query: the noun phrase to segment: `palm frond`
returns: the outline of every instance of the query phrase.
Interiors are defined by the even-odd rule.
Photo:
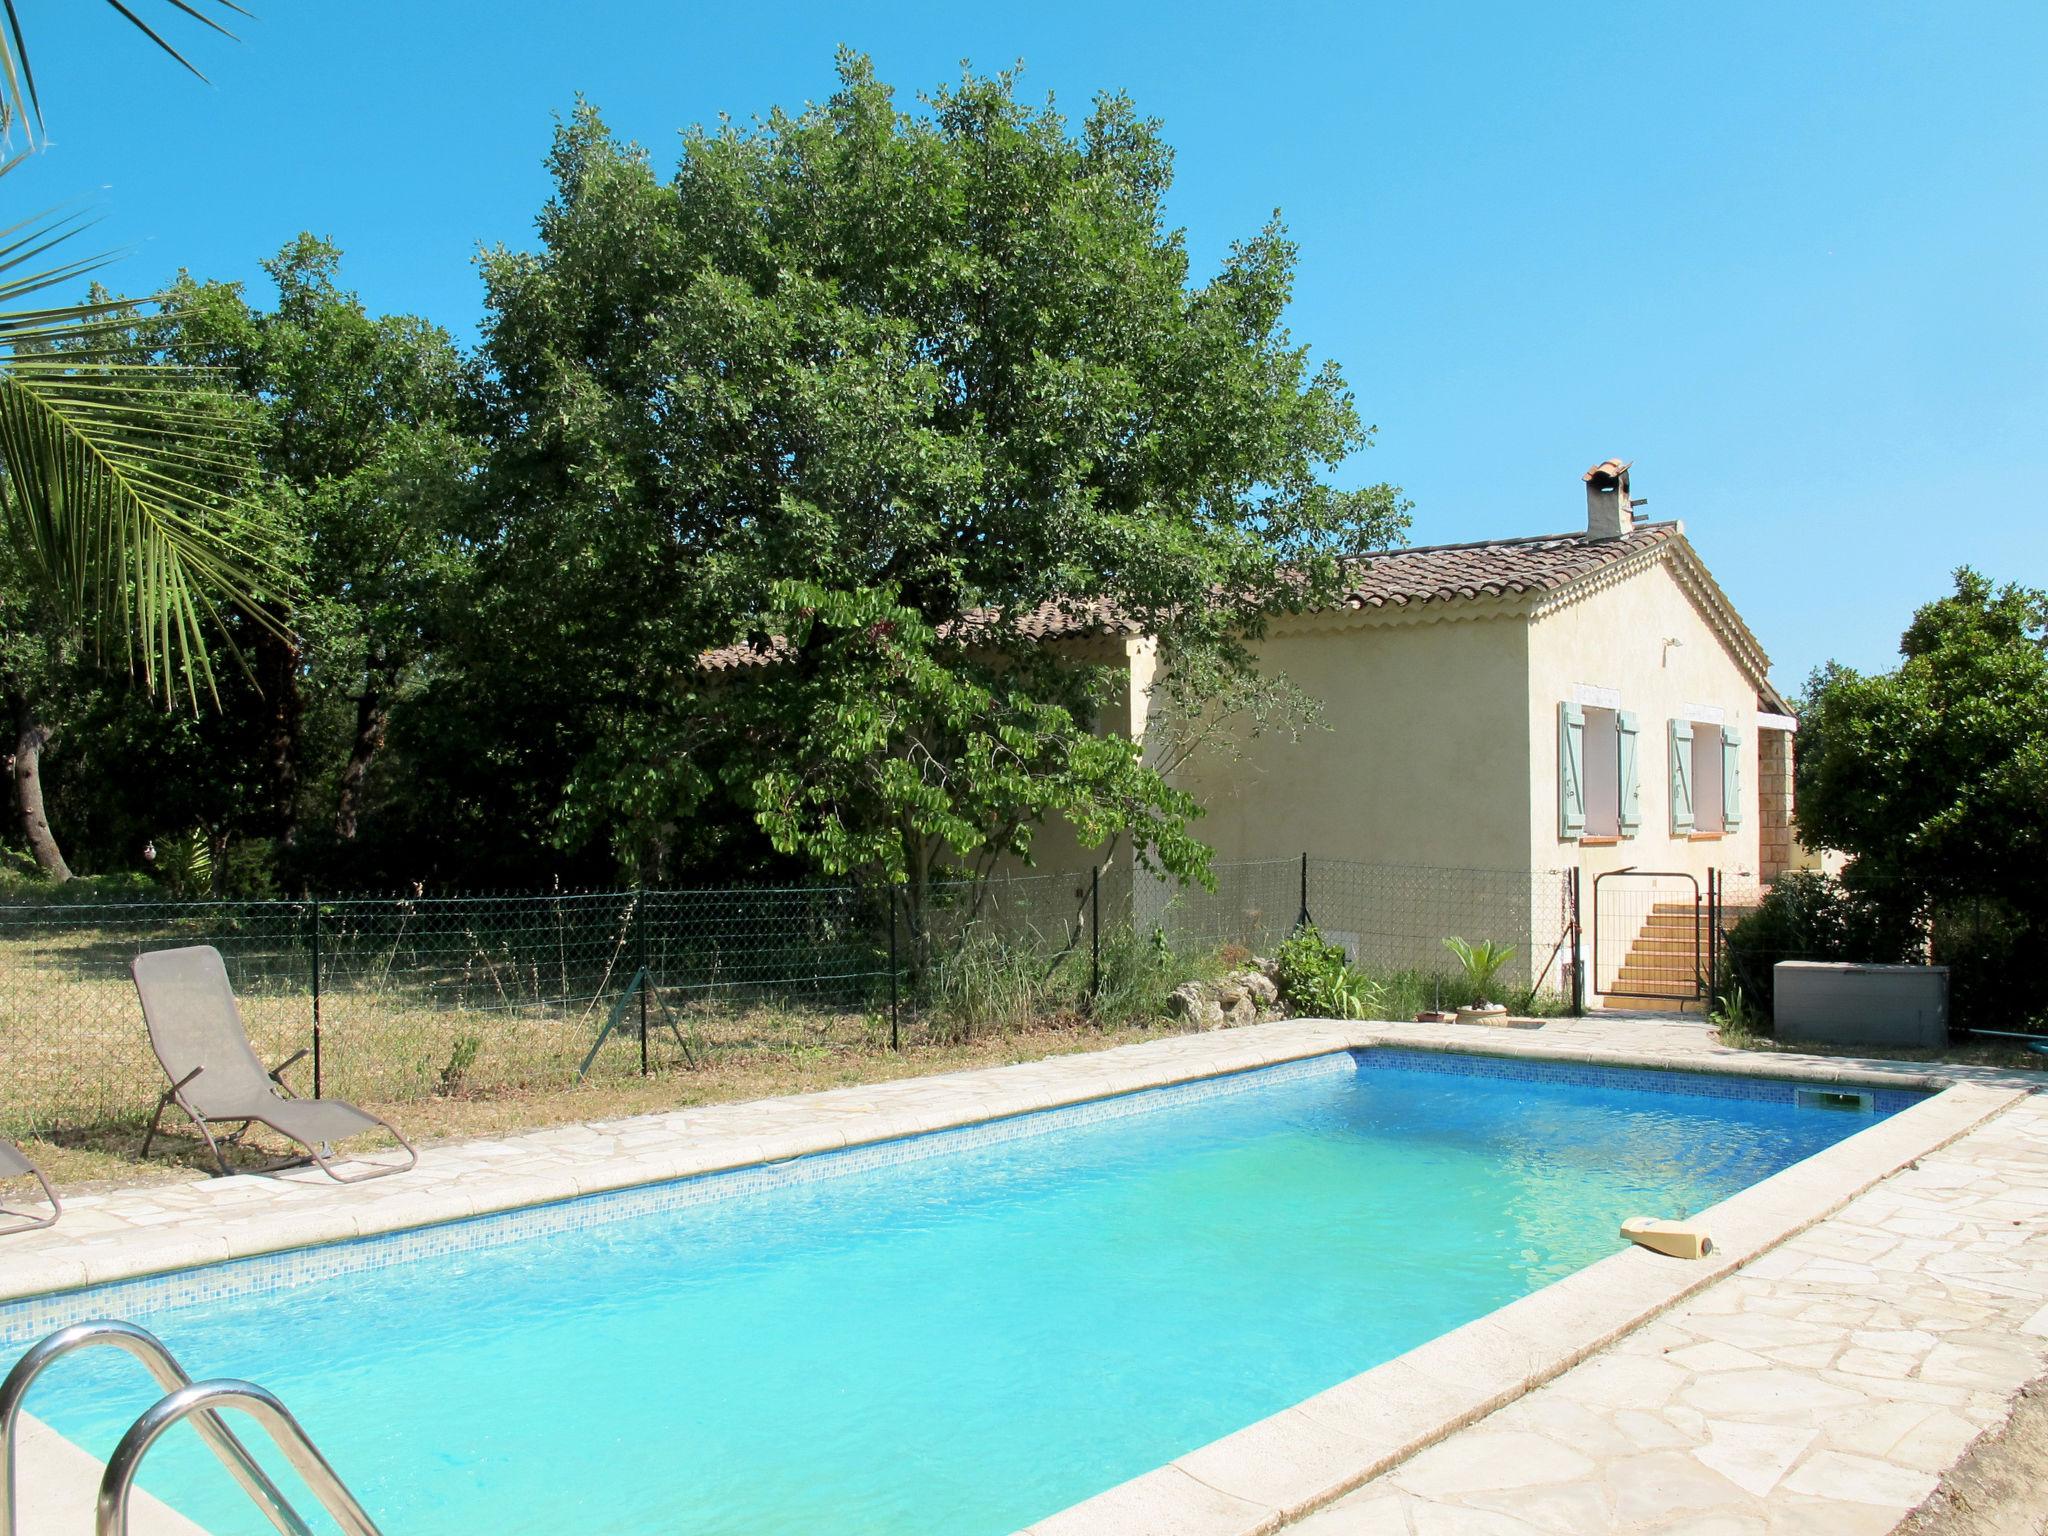
[[[196,704],[200,690],[213,691],[210,636],[226,637],[224,609],[235,607],[264,622],[277,585],[264,552],[264,530],[228,499],[237,465],[229,426],[194,408],[189,392],[166,370],[136,368],[109,374],[60,353],[16,357],[0,372],[0,515],[40,593],[62,618],[81,627],[102,652],[117,650],[154,690],[169,694],[179,683]]]
[[[244,464],[232,418],[206,399],[199,374],[154,363],[135,343],[136,305],[127,300],[99,299],[0,310],[0,535],[10,538],[54,617],[83,631],[102,654],[116,650],[157,690],[168,695],[180,682],[193,701],[213,684],[209,634],[234,645],[223,618],[233,608],[274,629],[282,586],[264,528],[233,501]],[[0,304],[12,305],[75,281],[104,262],[101,256],[49,263],[52,251],[79,233],[77,217],[47,214],[0,229]]]
[[[7,121],[21,123],[31,141],[43,130],[42,110],[16,0],[0,0],[5,12],[5,28],[0,30],[0,87],[4,87]],[[122,0],[106,0],[107,5],[176,62],[202,80],[206,78],[188,56]],[[225,37],[234,35],[208,12],[208,8],[247,17],[251,14],[233,0],[164,0],[172,9]]]

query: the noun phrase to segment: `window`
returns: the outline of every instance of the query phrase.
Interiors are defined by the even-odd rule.
[[[1669,782],[1672,835],[1677,836],[1714,836],[1738,829],[1741,823],[1741,731],[1714,723],[1690,719],[1672,719],[1669,730]]]
[[[1690,748],[1693,791],[1693,830],[1695,835],[1720,834],[1724,831],[1724,790],[1722,766],[1722,744],[1717,730],[1695,723]]]
[[[1584,713],[1585,781],[1585,807],[1584,836],[1590,838],[1615,838],[1620,836],[1619,793],[1620,788],[1619,743],[1615,709],[1585,707]]]
[[[1560,837],[1569,840],[1633,837],[1640,825],[1636,718],[1626,711],[1611,707],[1565,703],[1559,705],[1559,754],[1558,777]]]

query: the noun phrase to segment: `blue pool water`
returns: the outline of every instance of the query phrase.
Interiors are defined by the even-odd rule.
[[[1122,1118],[1031,1117],[1015,1134],[877,1167],[823,1157],[799,1166],[825,1175],[747,1194],[185,1306],[129,1314],[160,1333],[195,1375],[249,1375],[281,1394],[390,1536],[577,1532],[587,1536],[1000,1536],[1364,1370],[1614,1251],[1622,1217],[1694,1212],[1870,1123],[1868,1115],[1795,1107],[1790,1089],[1583,1069],[1541,1070],[1459,1058],[1371,1051],[1133,1099]],[[70,1361],[32,1394],[28,1407],[103,1455],[150,1396],[131,1365],[88,1355]],[[143,1483],[221,1536],[268,1530],[197,1443],[169,1442],[150,1460]]]

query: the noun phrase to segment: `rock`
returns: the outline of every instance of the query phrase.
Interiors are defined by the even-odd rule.
[[[1205,985],[1198,981],[1189,981],[1175,988],[1169,997],[1168,1008],[1170,1013],[1187,1019],[1199,1029],[1211,1030],[1223,1027],[1225,1022],[1224,1011]]]
[[[1236,972],[1228,979],[1248,994],[1261,1010],[1277,1005],[1279,994],[1277,984],[1272,977],[1259,970],[1254,969]]]

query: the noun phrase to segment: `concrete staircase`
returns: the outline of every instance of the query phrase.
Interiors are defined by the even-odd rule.
[[[1613,1011],[1699,1013],[1705,1012],[1703,972],[1709,957],[1706,908],[1689,902],[1659,902],[1652,907],[1623,960],[1619,972],[1605,985],[1625,995],[1602,994],[1597,1000],[1600,1007]],[[1722,908],[1723,934],[1753,908]]]

